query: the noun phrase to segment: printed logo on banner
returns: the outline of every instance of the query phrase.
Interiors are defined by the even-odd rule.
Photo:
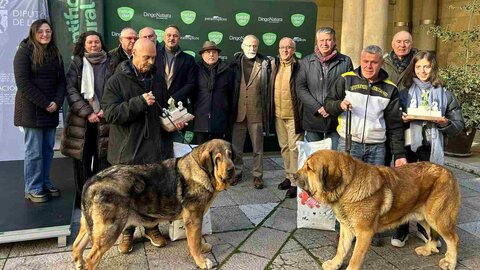
[[[291,21],[292,25],[296,27],[300,27],[304,22],[305,18],[305,15],[301,14],[295,14],[291,15]]]
[[[244,36],[234,36],[230,35],[229,38],[230,41],[237,41],[242,42],[244,38]]]
[[[171,19],[172,17],[172,15],[168,13],[152,12],[143,12],[143,16],[146,17],[159,20],[164,20]]]
[[[179,38],[182,40],[199,40],[200,38],[196,36],[188,34],[185,35]]]
[[[126,22],[130,21],[133,18],[134,14],[134,9],[133,9],[129,7],[120,7],[117,9],[117,13],[121,20],[125,21]]]
[[[157,41],[160,42],[164,41],[163,40],[164,34],[164,30],[158,29],[154,29],[154,31],[157,37]]]
[[[223,61],[227,61],[228,60],[228,56],[220,55],[219,58],[220,59]]]
[[[213,31],[208,33],[208,40],[211,41],[215,42],[217,45],[220,44],[223,38],[223,33],[217,31]]]
[[[293,40],[297,43],[302,42],[306,42],[306,39],[299,37],[294,37]]]
[[[180,14],[182,21],[186,24],[191,24],[195,21],[196,15],[197,14],[193,11],[189,10],[184,10],[186,11],[182,11]]]
[[[258,17],[258,21],[261,22],[267,23],[274,24],[282,23],[283,22],[283,18],[279,17]]]
[[[262,38],[264,43],[268,46],[270,46],[274,44],[276,40],[277,36],[275,33],[267,33],[263,34]]]
[[[296,57],[298,58],[302,58],[302,53],[298,52],[295,52]]]
[[[222,22],[227,21],[227,18],[215,15],[216,16],[209,17],[205,17],[204,20],[207,21],[213,21]]]
[[[195,57],[196,54],[194,54],[196,53],[190,50],[187,50],[185,51],[184,52],[192,56],[193,57]]]
[[[236,21],[239,26],[246,26],[249,22],[250,18],[250,14],[246,13],[237,13],[235,16]]]

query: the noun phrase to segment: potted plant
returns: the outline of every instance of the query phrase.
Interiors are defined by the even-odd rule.
[[[480,126],[480,63],[478,59],[479,54],[473,50],[480,42],[480,25],[473,25],[475,17],[480,14],[480,0],[473,0],[461,6],[448,6],[452,9],[457,9],[468,14],[468,21],[467,28],[455,31],[450,30],[449,26],[439,26],[431,27],[428,32],[438,38],[443,42],[453,43],[451,45],[459,45],[459,62],[454,64],[448,64],[446,67],[440,68],[440,76],[442,77],[444,87],[452,92],[460,103],[465,123],[465,128],[462,133],[455,137],[447,138],[445,149],[446,155],[459,156],[471,156],[471,148],[476,131]]]

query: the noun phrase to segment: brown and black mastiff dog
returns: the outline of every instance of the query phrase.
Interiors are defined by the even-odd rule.
[[[90,270],[97,269],[103,254],[113,246],[125,227],[131,225],[152,227],[162,222],[175,220],[182,217],[185,223],[188,246],[191,254],[198,266],[203,269],[210,269],[213,265],[211,261],[202,254],[211,250],[211,244],[201,242],[202,222],[204,213],[209,207],[218,192],[224,190],[234,175],[234,165],[232,159],[232,149],[230,143],[217,139],[204,143],[196,148],[190,153],[180,159],[170,159],[160,163],[144,165],[117,165],[100,172],[88,180],[83,188],[82,199],[82,213],[79,233],[73,245],[73,256],[76,269],[85,269],[85,264],[82,254],[89,241],[93,244],[86,260],[86,268]]]
[[[425,229],[429,235],[429,240],[426,244],[415,249],[417,254],[425,256],[439,252],[436,246],[438,236],[436,232],[444,239],[447,245],[447,251],[444,258],[440,260],[439,266],[443,269],[455,269],[457,261],[458,236],[456,230],[457,217],[460,205],[460,193],[458,184],[452,173],[441,166],[427,162],[418,162],[395,168],[369,165],[353,158],[347,154],[329,150],[323,150],[315,153],[307,159],[303,166],[296,175],[297,185],[319,201],[331,205],[341,225],[339,242],[336,254],[334,258],[322,264],[323,269],[328,270],[340,268],[351,246],[353,237],[356,237],[355,247],[347,269],[360,269],[374,234],[389,229],[393,229],[409,220],[418,220]]]

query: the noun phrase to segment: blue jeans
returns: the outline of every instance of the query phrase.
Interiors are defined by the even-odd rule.
[[[309,131],[305,131],[305,134],[304,141],[309,142],[313,142],[323,140],[327,138],[331,138],[332,140],[332,150],[336,150],[338,145],[339,135],[337,132],[326,132],[328,133]]]
[[[50,170],[53,158],[53,149],[55,141],[55,134],[56,128],[24,128],[25,134],[24,140],[26,149],[25,150],[24,171],[25,193],[37,194],[44,189],[52,188],[52,184],[50,180]]]
[[[369,164],[378,165],[383,165],[385,160],[385,143],[371,144],[365,144],[354,142],[352,142],[352,146],[351,148],[350,155],[355,158],[363,161]],[[340,137],[337,150],[340,151],[344,151],[345,147],[345,140]]]

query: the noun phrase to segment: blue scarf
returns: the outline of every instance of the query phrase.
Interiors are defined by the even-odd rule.
[[[443,141],[443,134],[438,129],[435,123],[427,121],[412,121],[410,124],[412,143],[411,141],[411,150],[415,153],[422,144],[423,139],[424,139],[431,144],[430,162],[436,163],[442,165],[444,164]],[[413,78],[413,83],[409,90],[410,103],[409,107],[417,108],[420,106],[424,106],[431,110],[440,110],[443,116],[445,115],[447,99],[445,92],[441,86],[437,87],[433,87],[430,82],[423,82],[416,78]],[[422,135],[423,126],[426,126],[425,139]]]

